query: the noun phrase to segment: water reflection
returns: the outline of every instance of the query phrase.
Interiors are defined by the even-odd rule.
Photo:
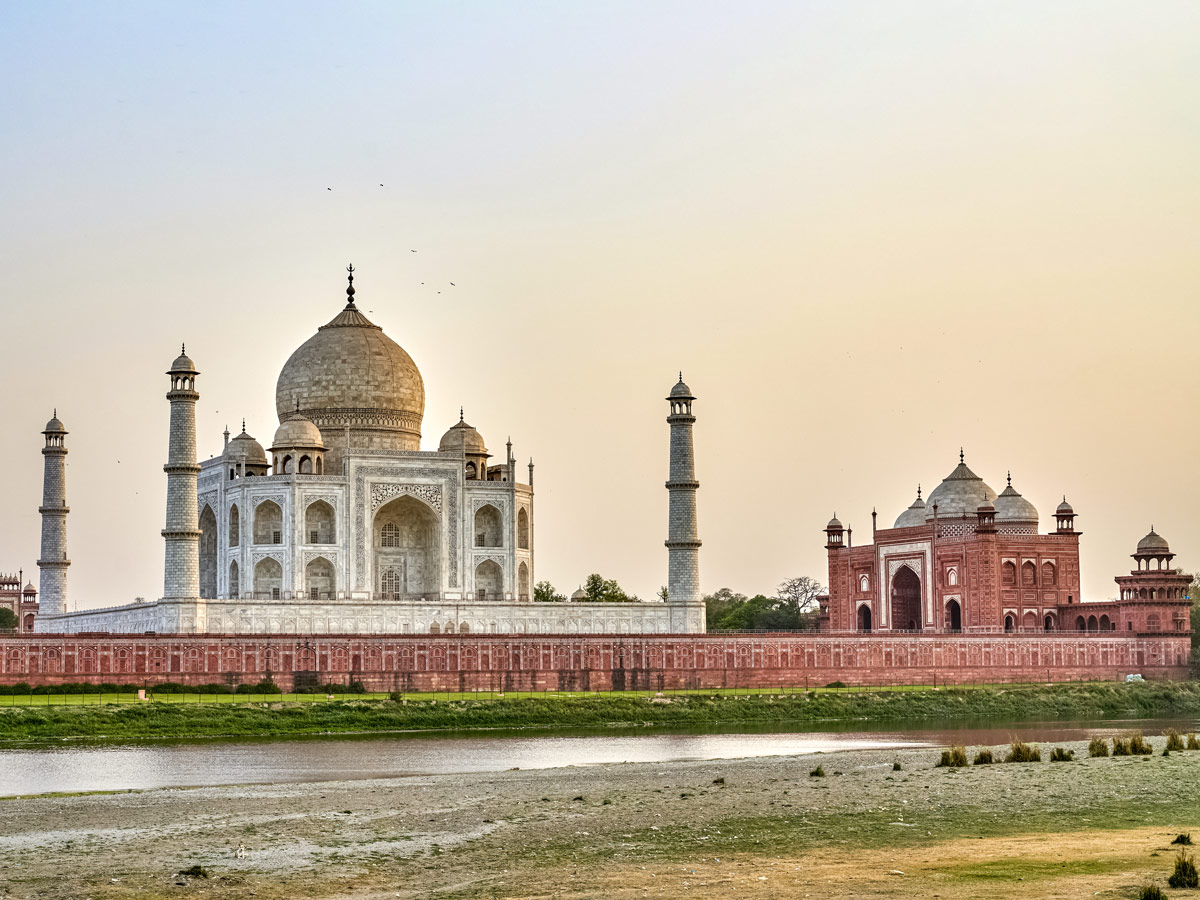
[[[302,738],[45,746],[0,750],[0,795],[253,783],[303,782],[466,772],[480,772],[626,762],[662,762],[687,759],[715,759],[922,746],[1004,744],[1014,737],[1046,743],[1080,740],[1096,734],[1106,737],[1135,728],[1153,736],[1172,726],[1182,731],[1197,730],[1196,718],[1057,723],[956,724],[850,730],[842,723],[795,732],[770,732],[770,725],[670,731],[573,729],[550,733],[509,732]]]

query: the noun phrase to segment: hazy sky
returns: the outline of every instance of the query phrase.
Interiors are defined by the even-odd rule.
[[[100,606],[160,595],[168,412],[165,370],[184,340],[198,367],[200,456],[220,453],[224,425],[269,443],[275,429],[274,382],[288,354],[343,306],[344,265],[355,263],[359,305],[414,357],[426,380],[425,449],[433,449],[462,406],[497,454],[511,433],[519,460],[536,460],[537,575],[568,591],[596,570],[646,597],[666,581],[667,393],[680,368],[696,394],[702,585],[765,593],[789,575],[826,576],[822,528],[834,511],[868,541],[872,506],[889,526],[922,483],[928,491],[953,469],[962,444],[969,464],[998,491],[1010,467],[1015,486],[1041,509],[1043,531],[1064,492],[1080,514],[1085,599],[1110,598],[1137,540],[1154,524],[1189,569],[1200,565],[1197,397],[1200,393],[1200,3],[1077,3],[299,3],[0,3],[0,268],[3,272],[4,515],[0,518],[0,569],[32,571],[38,554],[42,428],[55,405],[69,430],[70,606]]]

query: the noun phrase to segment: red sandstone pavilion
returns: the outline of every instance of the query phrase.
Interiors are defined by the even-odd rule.
[[[1056,531],[1038,534],[1038,510],[1009,484],[999,496],[967,466],[961,451],[959,464],[925,501],[919,495],[888,530],[876,528],[876,513],[872,513],[873,543],[852,547],[852,535],[835,516],[825,528],[830,593],[820,602],[823,631],[900,634],[965,634],[1108,633],[1125,637],[1190,633],[1190,576],[1173,568],[1169,543],[1152,529],[1139,541],[1135,554],[1136,570],[1118,578],[1119,600],[1106,602],[1081,602],[1079,540],[1074,510],[1064,497],[1055,512]]]

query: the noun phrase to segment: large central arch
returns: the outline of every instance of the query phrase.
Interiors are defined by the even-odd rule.
[[[399,599],[406,596],[433,599],[440,596],[442,580],[441,571],[441,529],[437,514],[429,507],[415,498],[405,495],[392,500],[377,511],[373,524],[374,570],[375,590],[389,599]]]
[[[921,631],[921,580],[909,566],[905,565],[899,568],[893,577],[891,589],[891,626],[892,630]]]

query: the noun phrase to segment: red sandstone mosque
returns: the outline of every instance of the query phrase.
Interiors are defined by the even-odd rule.
[[[954,633],[1116,632],[1128,636],[1151,633],[1189,633],[1189,576],[1174,568],[1168,542],[1152,529],[1137,545],[1135,570],[1116,579],[1120,589],[1118,601],[1083,602],[1080,590],[1079,539],[1074,510],[1064,497],[1055,511],[1055,531],[1040,534],[1038,510],[1009,483],[999,495],[968,467],[961,451],[959,465],[923,500],[919,487],[916,501],[899,515],[892,528],[879,528],[872,512],[872,543],[853,547],[852,535],[835,516],[826,526],[829,590],[821,605],[822,630],[830,632]]]

